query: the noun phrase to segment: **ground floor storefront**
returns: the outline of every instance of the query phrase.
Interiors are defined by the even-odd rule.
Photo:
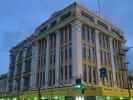
[[[72,87],[55,88],[44,89],[28,91],[17,93],[18,92],[9,93],[1,95],[0,96],[0,100],[133,100],[133,90],[130,90],[130,91],[126,89],[115,88],[111,88],[103,86],[89,86],[83,89],[85,90],[82,90],[82,88],[76,89]]]
[[[24,98],[26,99],[21,99],[16,97],[10,98],[1,98],[0,100],[133,100],[133,98],[130,98],[130,99],[127,97],[117,97],[103,96],[54,96],[52,97],[43,97],[39,99],[37,97],[31,98],[26,98],[28,99]]]

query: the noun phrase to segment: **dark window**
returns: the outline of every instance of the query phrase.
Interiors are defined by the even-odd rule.
[[[88,59],[91,59],[91,48],[88,48]]]
[[[69,79],[72,79],[72,65],[69,65]]]
[[[104,23],[102,21],[98,20],[97,24],[101,26],[107,30],[108,30],[108,26]]]
[[[61,45],[64,41],[64,33],[62,28],[60,35],[60,43]]]
[[[65,32],[64,31],[65,38],[65,42],[69,41],[68,40],[68,38],[67,27],[64,28]]]
[[[67,54],[67,48],[65,48],[65,60],[67,60],[68,59]]]
[[[67,71],[68,73],[67,68],[67,64],[65,67],[65,80],[67,80],[67,74],[68,76]]]
[[[61,80],[63,80],[63,75],[64,77],[63,72],[63,66],[61,66]]]
[[[86,83],[87,81],[87,70],[86,65],[83,65],[83,72],[84,76],[83,74],[84,80]]]
[[[86,48],[84,47],[82,47],[82,56],[85,60],[86,58]]]
[[[90,84],[92,79],[91,70],[91,66],[88,66],[89,78],[89,79]]]
[[[95,43],[95,29],[93,28],[91,28],[91,37],[92,43]]]
[[[72,39],[72,32],[70,24],[68,27],[69,29],[69,41],[73,40]]]
[[[71,16],[71,12],[70,11],[68,12],[63,15],[62,15],[60,19],[61,19],[61,21],[66,19],[67,18]]]
[[[90,31],[90,27],[85,28],[87,29],[87,39],[90,43],[90,33],[91,35]]]
[[[51,24],[51,28],[55,26],[57,22],[55,21],[54,20]]]
[[[26,57],[31,56],[32,56],[32,47],[28,47],[26,51]]]
[[[81,14],[83,16],[90,20],[90,21],[94,22],[94,17],[85,12],[82,11]]]
[[[82,26],[82,40],[85,40],[85,26]]]
[[[26,60],[25,63],[25,72],[29,72],[31,69],[31,58],[30,60]]]
[[[93,80],[96,85],[96,68],[93,68],[93,79],[95,80]]]
[[[73,48],[69,47],[69,59],[73,58],[72,57],[72,49]]]
[[[53,69],[53,86],[55,83],[55,69]]]
[[[22,60],[23,56],[23,51],[20,51],[18,56],[18,60]]]
[[[40,33],[38,34],[41,34],[47,30],[47,26],[43,27],[45,28],[40,29]]]

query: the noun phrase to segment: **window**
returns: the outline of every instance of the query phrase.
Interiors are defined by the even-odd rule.
[[[69,68],[69,79],[72,79],[72,65],[70,63]]]
[[[17,66],[17,71],[16,75],[20,75],[22,70],[22,63],[18,63]]]
[[[20,51],[18,56],[18,60],[22,60],[23,56],[23,51]]]
[[[65,60],[68,60],[67,53],[67,48],[65,48]]]
[[[57,22],[56,20],[51,23],[51,28],[55,26]]]
[[[82,10],[81,15],[88,19],[92,22],[94,22],[94,17],[85,12],[84,13]]]
[[[31,69],[31,58],[30,60],[26,60],[25,63],[25,72],[29,72]]]
[[[71,16],[71,12],[70,11],[68,12],[63,15],[62,15],[60,19],[62,20],[60,21],[63,21],[69,17]]]
[[[46,25],[44,28],[40,29],[40,33],[38,34],[41,34],[45,32],[48,28]]]
[[[69,47],[69,59],[73,58],[72,57],[72,49],[73,48]]]
[[[85,40],[85,36],[86,38],[85,33],[85,26],[82,26],[82,40]]]
[[[108,26],[104,23],[102,21],[98,20],[97,23],[97,24],[101,26],[105,29],[108,30]]]
[[[109,71],[109,77],[111,87],[112,85],[112,80],[113,82],[112,77],[112,73],[113,72]]]
[[[56,34],[54,33],[53,32],[50,36],[50,48],[53,49],[56,47]]]
[[[68,40],[68,38],[67,27],[65,27],[65,31],[64,34],[65,38],[65,42],[69,41]]]
[[[69,41],[73,40],[72,39],[72,32],[70,24],[68,27],[69,33],[68,31],[69,35]]]
[[[89,46],[88,51],[88,59],[91,59],[91,48]]]
[[[86,48],[84,47],[82,47],[82,56],[85,60],[86,58]]]
[[[83,65],[83,74],[84,82],[87,82],[87,70],[86,65]]]
[[[100,48],[101,46],[102,48],[102,36],[100,32],[99,37]]]
[[[93,67],[93,81],[96,85],[96,69],[97,68]]]
[[[89,76],[89,83],[93,82],[92,81],[91,69],[91,68],[90,64],[88,67],[88,71],[89,75],[88,78]]]
[[[91,42],[94,43],[95,43],[95,32],[94,28],[91,28]]]
[[[55,69],[53,69],[53,86],[55,83]]]
[[[93,60],[96,60],[96,49],[94,48],[92,48],[93,52]]]
[[[65,67],[65,80],[67,80],[67,74],[68,76],[67,71],[68,73],[67,68],[67,64]]]
[[[26,57],[32,56],[32,47],[28,47],[26,51]]]
[[[104,62],[103,55],[103,51],[101,51],[100,55],[101,53],[101,64],[105,63]]]
[[[52,84],[52,70],[50,68],[49,73],[49,80],[48,83],[49,81],[49,86],[53,85]]]
[[[63,66],[61,66],[61,80],[63,80],[63,75],[64,77],[63,72]]]
[[[86,27],[87,31],[86,29],[87,33],[87,39],[90,43],[90,38],[91,32],[90,31],[90,27]]]
[[[64,35],[63,31],[61,31],[60,36],[60,43],[61,45],[64,41]]]

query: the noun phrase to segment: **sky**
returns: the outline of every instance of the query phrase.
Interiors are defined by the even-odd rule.
[[[32,34],[37,26],[46,21],[54,12],[59,10],[62,9],[72,3],[77,0],[74,0],[0,0],[0,74],[8,72],[9,62],[9,51],[12,47],[16,45],[21,41]],[[133,46],[133,8],[132,3],[133,5],[133,0],[100,0],[101,2],[101,15],[109,21],[123,30],[124,34],[125,37],[127,41],[126,45],[130,47],[131,46]],[[77,1],[83,5],[87,8],[95,12],[99,11],[98,10],[97,0],[78,0]],[[133,70],[133,60],[132,62],[133,56],[133,51],[131,48],[128,53],[129,66],[129,70]]]

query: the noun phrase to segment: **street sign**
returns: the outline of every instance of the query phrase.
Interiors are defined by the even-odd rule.
[[[101,68],[100,71],[100,77],[102,78],[107,77],[107,69],[105,68]]]

